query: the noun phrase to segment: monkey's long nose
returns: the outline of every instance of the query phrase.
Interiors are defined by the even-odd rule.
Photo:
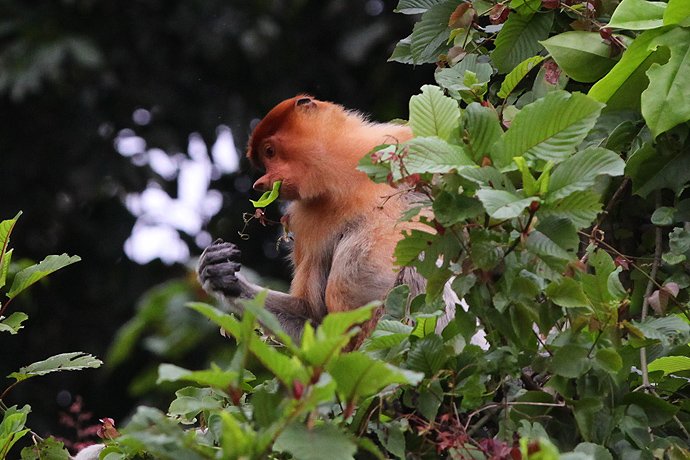
[[[271,188],[271,182],[269,178],[265,175],[261,177],[254,183],[253,188],[258,191],[265,192],[270,190]]]

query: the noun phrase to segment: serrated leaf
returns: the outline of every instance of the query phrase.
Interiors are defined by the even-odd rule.
[[[597,176],[602,175],[617,176],[624,175],[625,163],[618,154],[604,148],[588,148],[576,154],[559,164],[551,174],[548,186],[548,193],[545,200],[553,200],[563,198],[578,190],[585,190],[594,185]]]
[[[540,56],[534,56],[528,58],[523,61],[507,74],[502,83],[499,91],[496,95],[500,98],[506,98],[524,78],[531,70],[544,60],[544,57]]]
[[[411,48],[411,36],[408,36],[397,43],[391,55],[388,59],[389,62],[398,62],[404,64],[414,64],[414,59],[412,55]]]
[[[690,167],[690,151],[681,149],[669,155],[663,155],[651,144],[646,144],[629,157],[626,165],[625,174],[632,178],[632,192],[644,198],[656,189],[668,188],[677,193],[684,189],[687,179],[687,172]]]
[[[288,426],[278,437],[273,446],[274,451],[285,451],[291,453],[293,458],[301,460],[351,460],[357,450],[357,446],[349,436],[330,423],[320,424],[310,428],[299,422],[295,422]]]
[[[598,195],[589,190],[577,191],[561,199],[552,201],[548,201],[542,204],[537,212],[538,219],[555,218],[564,218],[570,220],[577,230],[590,226],[596,218],[602,207]]]
[[[16,274],[9,292],[7,294],[8,298],[13,298],[28,287],[46,276],[68,265],[72,264],[81,260],[77,255],[71,257],[66,254],[60,255],[52,255],[48,256],[40,263],[26,268]]]
[[[580,82],[595,82],[613,68],[617,61],[611,55],[611,46],[605,43],[599,32],[573,31],[567,31],[540,42],[564,72],[573,79]]]
[[[450,144],[443,140],[436,137],[417,137],[405,143],[407,150],[407,154],[404,158],[403,163],[407,174],[443,173],[469,166],[475,167],[476,166],[468,156],[462,146]]]
[[[401,266],[407,266],[418,259],[419,255],[427,249],[438,237],[437,235],[414,229],[407,236],[398,242],[394,253],[396,260],[396,265]]]
[[[456,101],[444,95],[440,88],[432,85],[425,85],[421,87],[422,93],[411,97],[409,102],[410,112],[410,117],[409,124],[413,131],[415,137],[438,137],[442,139],[449,139],[450,133],[458,127],[460,111]]]
[[[278,199],[280,186],[283,181],[275,181],[272,185],[272,190],[264,193],[258,201],[250,200],[250,201],[254,207],[258,208],[261,207],[266,207],[274,201]]]
[[[16,405],[8,408],[3,412],[0,424],[0,453],[4,457],[11,447],[25,435],[30,431],[25,425],[27,416],[31,409],[29,405],[26,405],[19,410]]]
[[[684,356],[669,356],[658,358],[650,363],[649,362],[648,368],[649,372],[662,371],[666,374],[668,374],[690,370],[690,357]]]
[[[441,337],[436,334],[430,334],[414,343],[413,348],[409,351],[405,366],[409,369],[415,371],[424,373],[428,377],[434,376],[442,368],[446,361],[447,357],[443,349],[443,342]]]
[[[68,353],[64,353],[53,356],[45,360],[34,363],[22,368],[17,372],[12,373],[7,377],[16,379],[18,381],[22,381],[31,377],[48,374],[54,372],[79,370],[87,368],[97,368],[102,365],[102,361],[89,354],[81,352],[72,352]]]
[[[504,154],[507,158],[511,158],[523,155],[530,159],[551,160],[556,162],[561,161],[571,154],[577,145],[581,143],[594,125],[603,107],[602,104],[581,93],[570,93],[560,90],[551,93],[529,105],[525,106],[514,118],[504,138]]]
[[[499,119],[495,109],[487,107],[483,107],[480,103],[475,102],[468,105],[465,111],[463,119],[465,128],[467,135],[467,141],[472,157],[476,162],[480,162],[484,157],[490,157],[492,147],[495,143],[503,134]]]
[[[669,60],[662,65],[655,63],[650,66],[647,75],[649,79],[649,86],[641,94],[642,113],[653,135],[657,136],[677,125],[690,120],[690,88],[687,84],[687,77],[690,73],[690,29],[680,27],[676,27],[659,37],[654,43],[655,47],[664,46],[669,47],[671,55]]]
[[[525,16],[515,13],[510,13],[495,41],[495,48],[491,55],[492,60],[500,73],[507,74],[526,59],[538,54],[543,48],[540,42],[548,37],[555,16],[551,13],[542,13]]]
[[[21,460],[73,460],[68,451],[65,447],[63,442],[57,441],[51,436],[50,438],[44,439],[33,445],[25,447],[21,452]]]
[[[23,328],[22,324],[29,316],[22,312],[14,312],[7,318],[0,316],[0,332],[8,332],[11,334],[15,334],[22,328]]]
[[[421,20],[414,24],[413,31],[410,37],[410,50],[415,64],[432,63],[439,61],[439,56],[447,51],[449,47],[447,43],[452,29],[449,25],[449,19],[459,3],[454,1],[447,1],[439,4],[432,5],[427,11],[423,13]]]
[[[477,196],[485,207],[487,213],[492,217],[496,219],[510,219],[518,216],[534,201],[540,201],[535,197],[529,197],[525,198],[516,194],[501,190],[485,189],[481,189],[476,192]]]
[[[477,62],[477,55],[469,54],[453,67],[442,69],[434,74],[435,79],[438,84],[447,91],[449,95],[456,99],[468,98],[467,102],[475,100],[486,92],[486,86],[492,75],[493,69],[489,63],[483,62]]]
[[[643,0],[623,0],[616,8],[607,27],[635,30],[642,30],[658,28],[664,25],[663,20],[664,13],[667,5],[663,2],[659,2]]]

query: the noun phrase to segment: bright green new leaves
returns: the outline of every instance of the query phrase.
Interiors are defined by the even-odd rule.
[[[20,409],[15,406],[10,407],[4,412],[2,420],[0,423],[0,458],[4,459],[13,445],[31,430],[25,428],[27,416],[30,411],[30,406],[26,405]]]
[[[76,255],[71,257],[66,254],[58,255],[53,255],[47,256],[43,261],[36,265],[30,266],[16,274],[9,292],[7,294],[8,298],[13,298],[28,287],[46,276],[68,265],[72,264],[82,259]]]
[[[660,27],[664,24],[664,13],[667,5],[663,2],[659,2],[643,0],[623,0],[615,10],[607,27],[636,30],[645,30]]]
[[[648,365],[648,370],[651,372],[658,371],[662,371],[666,374],[670,374],[690,370],[690,357],[684,356],[668,356],[666,357],[662,357],[655,360]]]
[[[70,371],[88,368],[97,368],[101,366],[102,362],[91,355],[81,352],[70,352],[56,355],[42,361],[36,362],[28,366],[22,368],[17,372],[12,373],[8,377],[16,379],[19,382],[35,376],[61,371]]]
[[[685,0],[669,0],[663,16],[663,25],[667,25],[680,24],[684,26],[690,25],[688,18],[690,18],[690,3]]]
[[[422,94],[411,97],[409,105],[410,113],[410,117],[409,124],[412,129],[415,136],[420,137],[431,137],[435,136],[444,139],[448,139],[452,131],[458,127],[458,118],[460,114],[459,108],[456,101],[444,95],[439,87],[428,85],[422,87]]]
[[[581,93],[569,93],[565,91],[555,91],[529,105],[524,107],[515,117],[504,137],[502,159],[505,164],[514,157],[524,156],[529,159],[546,161],[550,160],[559,161],[564,159],[572,153],[576,146],[580,144],[595,123],[603,107],[602,104]]]
[[[191,371],[172,364],[162,364],[158,370],[159,375],[157,383],[168,381],[173,382],[182,381],[193,382],[202,385],[215,387],[226,391],[231,385],[237,383],[238,372],[224,371],[214,365],[210,370],[195,371]]]
[[[641,108],[642,113],[652,133],[657,136],[675,126],[690,120],[690,90],[685,83],[687,74],[690,70],[690,30],[682,27],[667,26],[645,31],[634,40],[621,59],[606,76],[596,83],[589,92],[590,96],[602,102],[607,102],[609,106]]]
[[[12,219],[0,222],[0,288],[4,287],[6,283],[6,279],[12,254],[12,250],[8,251],[9,239],[11,233],[17,221],[21,214],[21,211]]]
[[[671,53],[669,61],[662,65],[658,63],[652,64],[647,72],[649,79],[649,87],[641,94],[642,113],[648,125],[655,136],[664,132],[679,124],[690,120],[690,88],[687,84],[688,75],[690,75],[690,29],[677,27],[658,37],[655,43],[655,47],[664,46],[669,48]]]
[[[435,74],[435,79],[440,86],[446,89],[451,96],[456,99],[462,99],[469,103],[479,100],[483,97],[487,90],[487,85],[493,73],[493,69],[489,63],[478,62],[476,55],[469,55],[451,68],[442,69]]]
[[[255,201],[254,200],[250,200],[254,207],[258,208],[260,207],[264,207],[270,204],[277,199],[278,199],[280,186],[283,181],[275,181],[272,186],[272,190],[266,192],[261,196],[259,200]]]
[[[492,61],[500,73],[508,73],[526,59],[538,54],[542,49],[540,42],[548,37],[554,18],[553,13],[541,13],[524,16],[516,13],[511,13],[495,40],[495,48],[491,55]]]
[[[616,64],[617,60],[611,57],[611,46],[605,43],[598,32],[572,31],[567,31],[540,42],[567,75],[580,82],[594,82],[606,74]]]
[[[497,95],[500,98],[506,98],[532,69],[544,60],[544,57],[540,56],[533,56],[523,61],[511,71],[506,76]]]

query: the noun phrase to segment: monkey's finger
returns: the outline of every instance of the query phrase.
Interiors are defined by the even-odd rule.
[[[229,261],[236,261],[240,259],[241,255],[241,251],[235,247],[214,248],[214,246],[213,250],[208,250],[204,252],[203,259],[203,264],[207,265],[212,264],[216,264]]]

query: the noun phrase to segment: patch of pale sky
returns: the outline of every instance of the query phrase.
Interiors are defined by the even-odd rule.
[[[209,187],[213,176],[237,171],[239,164],[239,152],[235,145],[231,129],[221,125],[217,130],[217,138],[211,149],[210,157],[205,141],[197,132],[189,136],[187,155],[181,154],[171,155],[158,148],[147,149],[146,141],[129,130],[121,131],[115,141],[115,147],[120,154],[130,158],[136,165],[147,165],[165,181],[177,180],[177,198],[172,198],[156,181],[152,181],[141,194],[127,194],[124,204],[137,219],[131,233],[124,246],[125,252],[131,260],[143,265],[159,257],[165,264],[184,263],[190,258],[190,249],[180,236],[180,230],[191,236],[199,247],[210,245],[211,235],[202,228],[222,207],[222,193]]]

